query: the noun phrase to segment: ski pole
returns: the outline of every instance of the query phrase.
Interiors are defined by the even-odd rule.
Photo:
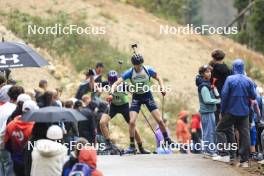
[[[162,96],[162,118],[164,121],[164,108],[165,102],[165,98],[166,97]]]

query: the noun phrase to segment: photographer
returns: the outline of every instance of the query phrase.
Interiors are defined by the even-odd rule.
[[[93,70],[91,69],[89,69],[85,74],[85,79],[80,85],[77,91],[75,98],[78,99],[82,99],[83,94],[84,95],[93,89],[94,83],[94,76],[95,74]]]
[[[103,63],[97,63],[95,69],[89,69],[85,74],[85,80],[83,81],[79,87],[77,92],[75,98],[80,99],[82,99],[82,96],[89,92],[93,91],[93,90],[95,83],[102,83],[102,75],[104,68],[104,67]],[[92,97],[96,94],[94,93],[93,92]]]

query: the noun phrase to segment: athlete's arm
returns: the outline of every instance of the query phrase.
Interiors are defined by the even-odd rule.
[[[160,90],[163,96],[167,95],[166,94],[166,93],[163,81],[158,75],[159,74],[155,74],[153,77],[154,79],[158,81],[160,88]]]
[[[122,78],[118,78],[118,80],[111,86],[111,90],[110,93],[106,99],[108,102],[111,102],[113,98],[113,95],[112,95],[116,90],[118,85],[120,85],[123,81],[123,79]]]
[[[111,94],[115,92],[117,88],[117,86],[121,84],[123,82],[123,78],[121,77],[119,78],[118,79],[118,80],[113,84],[111,88],[111,93],[110,91]]]

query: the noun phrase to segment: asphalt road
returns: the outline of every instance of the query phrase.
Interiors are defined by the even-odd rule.
[[[186,155],[182,154],[168,155],[155,155],[153,154],[149,155],[141,155],[117,156],[98,156],[98,168],[103,172],[104,176],[235,176],[248,175],[241,172],[236,168],[224,163],[215,162],[210,159],[205,159],[200,155],[192,155],[194,154]]]

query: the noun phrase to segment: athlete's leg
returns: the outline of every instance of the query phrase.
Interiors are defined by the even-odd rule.
[[[126,105],[125,104],[119,112],[120,113],[121,113],[123,117],[129,126],[130,122],[130,115],[129,108],[129,104]],[[142,141],[142,140],[139,134],[139,132],[137,128],[135,128],[135,139],[138,144],[143,142]]]
[[[130,118],[129,127],[130,141],[130,145],[131,147],[135,147],[134,141],[135,137],[136,121],[138,116],[138,112],[134,111],[130,111]]]
[[[138,147],[139,150],[141,154],[150,154],[150,152],[149,151],[144,149],[141,137],[140,136],[139,132],[137,128],[135,128],[135,139],[137,143]],[[120,112],[121,113],[128,124],[130,123],[130,116],[129,109],[129,105],[127,105],[127,106],[123,108]]]
[[[154,118],[157,123],[158,123],[159,127],[162,132],[162,133],[166,132],[166,129],[165,124],[161,116],[161,114],[159,110],[160,109],[156,109],[152,111],[151,114]]]
[[[103,114],[101,119],[100,122],[100,128],[102,132],[102,133],[104,136],[106,140],[110,140],[110,135],[108,127],[109,122],[111,121],[111,117],[107,114]]]
[[[162,133],[165,141],[169,143],[167,144],[171,144],[172,142],[168,135],[165,124],[163,120],[160,112],[152,96],[145,102],[145,103],[148,109],[151,113],[151,114],[154,118],[156,122],[157,122]]]

